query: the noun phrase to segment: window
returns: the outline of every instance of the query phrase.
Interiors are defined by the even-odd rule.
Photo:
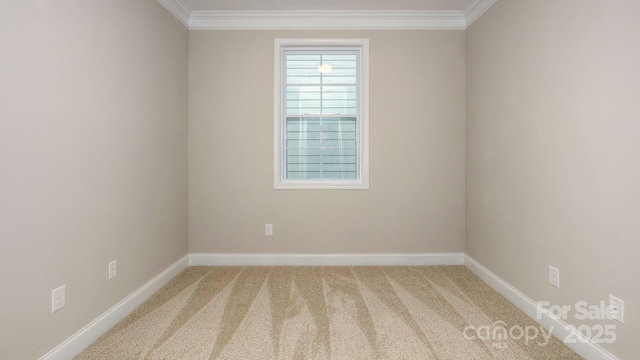
[[[368,40],[340,39],[336,40],[322,39],[275,39],[275,152],[274,189],[368,189]]]

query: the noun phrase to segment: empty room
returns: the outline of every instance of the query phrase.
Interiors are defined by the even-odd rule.
[[[640,355],[640,260],[640,88],[640,2],[636,0],[241,0],[29,0],[2,2],[0,16],[0,359],[77,359],[408,359],[638,359]]]

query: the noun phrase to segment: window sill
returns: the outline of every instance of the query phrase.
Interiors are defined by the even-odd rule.
[[[353,181],[277,181],[274,185],[274,189],[279,190],[301,190],[305,189],[328,190],[346,190],[350,189],[355,190],[369,190],[369,185],[367,181],[359,180],[355,180]]]

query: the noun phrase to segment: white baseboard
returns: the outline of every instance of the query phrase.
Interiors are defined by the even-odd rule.
[[[189,266],[381,266],[404,265],[464,265],[464,253],[440,253],[406,254],[401,253],[381,254],[238,254],[210,253],[191,253],[189,257]]]
[[[588,360],[619,360],[615,356],[585,337],[574,329],[568,327],[567,323],[552,314],[547,310],[539,305],[530,298],[483,266],[470,256],[465,255],[465,266],[486,283],[546,329],[549,330],[553,327],[553,334],[561,340],[567,337],[579,340],[574,343],[566,343],[567,346],[584,358]]]
[[[40,360],[67,360],[73,358],[115,325],[132,311],[146,300],[170,280],[189,265],[188,255],[186,255],[170,266],[134,292],[59,345],[40,358]]]

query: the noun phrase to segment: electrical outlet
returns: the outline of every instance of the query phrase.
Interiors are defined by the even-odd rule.
[[[273,225],[271,224],[265,224],[265,235],[270,236],[274,235],[273,234]]]
[[[117,263],[115,259],[114,261],[110,262],[109,265],[109,271],[108,269],[109,276],[109,280],[117,276]]]
[[[556,268],[552,266],[549,266],[549,284],[557,288],[559,288],[560,283],[559,274],[559,269]]]
[[[622,300],[613,296],[614,295],[610,295],[610,310],[611,318],[616,320],[622,323],[624,323],[624,304]]]
[[[65,307],[66,302],[65,289],[65,285],[62,286],[57,288],[52,291],[52,313],[53,313]]]

